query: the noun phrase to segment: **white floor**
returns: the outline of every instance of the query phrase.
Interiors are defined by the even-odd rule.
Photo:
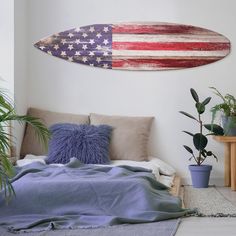
[[[218,218],[194,217],[191,217],[183,219],[179,227],[175,236],[229,236],[236,236],[236,218]],[[236,191],[231,191],[231,189],[230,188],[222,187],[217,187],[218,190],[229,200],[234,204],[236,205]]]
[[[236,236],[236,218],[216,218],[196,217],[193,217],[189,218],[183,219],[179,227],[175,236]]]

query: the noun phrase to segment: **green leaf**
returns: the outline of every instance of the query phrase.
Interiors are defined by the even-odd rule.
[[[193,142],[196,149],[200,151],[201,150],[205,149],[206,145],[207,147],[208,139],[204,135],[200,133],[196,133],[193,137]]]
[[[218,163],[218,159],[216,155],[212,153],[213,156],[216,160]]]
[[[222,104],[218,104],[211,108],[212,116],[213,117],[212,119],[214,123],[214,119],[213,118],[215,118],[217,112],[218,112],[222,111],[226,116],[230,116],[231,110],[230,106],[229,105],[225,103],[220,103]]]
[[[10,176],[11,178],[14,174],[14,169],[6,154],[0,151],[0,193],[2,189],[3,190],[4,196],[7,203],[15,193],[12,185],[10,181]]]
[[[195,105],[199,114],[200,114],[204,113],[205,109],[205,105],[201,103],[196,103],[196,105]]]
[[[194,134],[190,132],[186,131],[181,131],[191,136],[194,136]]]
[[[180,113],[188,117],[197,121],[198,121],[194,116],[190,115],[190,114],[183,111],[179,111]]]
[[[189,147],[185,145],[182,146],[190,153],[193,154],[193,150]]]
[[[4,170],[7,175],[7,176],[12,177],[14,176],[14,169],[11,162],[9,160],[5,155],[4,157],[2,153],[1,158],[1,164]]]
[[[197,103],[199,102],[199,98],[197,92],[192,88],[191,87],[190,91],[193,98]]]
[[[208,130],[214,133],[214,135],[222,135],[220,136],[224,135],[224,130],[221,126],[214,124],[205,124],[204,127]]]
[[[201,103],[204,105],[206,105],[210,102],[211,98],[212,97],[208,97]]]
[[[204,155],[202,156],[206,158],[207,156],[207,152],[204,148],[201,152],[201,154]]]
[[[223,95],[214,87],[208,87],[213,90],[214,93],[222,99],[225,104],[226,101]]]
[[[49,137],[50,139],[50,133],[46,126],[42,123],[41,123],[40,119],[26,115],[20,116],[13,113],[12,115],[12,113],[10,114],[4,118],[4,121],[17,121],[20,123],[26,123],[27,125],[31,125],[34,129],[36,135],[39,141],[43,143],[43,145],[47,148]]]
[[[210,151],[207,151],[207,156],[212,156],[214,154]]]

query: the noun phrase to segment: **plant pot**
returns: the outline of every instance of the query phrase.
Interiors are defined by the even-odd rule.
[[[222,127],[223,125],[225,135],[228,136],[236,136],[236,117],[234,116],[223,116],[221,117],[222,123]]]
[[[212,170],[212,166],[210,165],[199,165],[201,166],[195,165],[189,165],[189,169],[191,174],[192,184],[194,188],[207,188],[209,183],[209,179],[211,170]]]

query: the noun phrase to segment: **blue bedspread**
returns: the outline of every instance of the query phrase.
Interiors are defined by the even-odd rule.
[[[15,232],[23,230],[38,231],[50,229],[87,228],[105,226],[126,223],[130,223],[151,222],[180,217],[192,211],[182,209],[180,199],[169,194],[166,187],[160,183],[156,181],[152,173],[145,169],[126,166],[120,167],[85,165],[75,159],[71,159],[70,163],[63,167],[48,166],[38,162],[17,169],[17,174],[12,181],[16,193],[16,197],[12,199],[7,206],[3,198],[3,192],[0,193],[0,226],[4,226]]]

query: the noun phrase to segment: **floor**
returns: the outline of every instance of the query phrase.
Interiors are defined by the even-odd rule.
[[[230,188],[226,187],[217,187],[217,190],[223,194],[226,198],[234,204],[236,205],[236,191],[232,191]]]
[[[183,219],[179,227],[175,236],[200,236],[198,235],[205,236],[236,236],[236,218],[210,218],[202,217],[204,218],[198,217],[192,217]],[[218,191],[222,193],[222,195],[236,205],[236,191],[231,191],[231,189],[230,188],[222,187],[217,187]]]
[[[190,217],[192,218],[187,218],[182,220],[175,236],[200,236],[198,235],[205,236],[235,236],[236,234],[236,218],[210,218],[202,217],[204,218],[198,217]]]

